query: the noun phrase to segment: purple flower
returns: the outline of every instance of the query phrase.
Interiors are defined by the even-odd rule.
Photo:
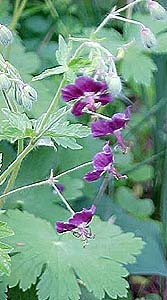
[[[103,148],[103,152],[100,152],[95,155],[93,159],[93,171],[91,172],[86,173],[84,177],[85,180],[91,182],[89,181],[94,181],[98,179],[106,172],[111,173],[116,179],[125,178],[126,178],[126,176],[119,174],[115,168],[113,166],[114,158],[109,146],[109,142],[108,140],[105,144],[105,145]]]
[[[83,208],[82,211],[78,212],[77,212],[70,218],[69,218],[67,222],[56,222],[55,226],[58,233],[62,233],[70,231],[72,231],[75,236],[82,239],[84,241],[85,241],[89,238],[93,238],[93,234],[92,234],[90,229],[89,226],[90,223],[94,214],[95,214],[96,206],[93,204],[90,209],[87,209]]]
[[[130,119],[130,107],[127,107],[125,111],[125,113],[118,113],[114,114],[110,120],[99,120],[91,123],[91,128],[93,137],[98,137],[105,136],[110,134],[114,134],[116,136],[118,144],[125,153],[127,149],[122,138],[121,134],[121,130],[125,128],[126,125]]]
[[[99,82],[89,77],[83,76],[81,76],[76,79],[74,84],[69,84],[65,86],[62,90],[62,97],[65,102],[68,102],[72,100],[77,100],[72,109],[72,113],[77,117],[81,116],[84,112],[84,108],[86,108],[92,111],[95,111],[99,103],[103,106],[107,104],[112,101],[112,97],[110,93],[106,90],[108,89],[106,82],[104,81]]]

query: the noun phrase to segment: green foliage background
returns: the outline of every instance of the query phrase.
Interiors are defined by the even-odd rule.
[[[127,249],[127,245],[123,245],[109,239],[110,231],[115,230],[117,235],[120,229],[113,224],[107,231],[108,225],[101,225],[100,234],[100,241],[93,241],[85,254],[78,241],[68,236],[62,238],[70,258],[62,255],[60,251],[54,252],[50,246],[51,241],[56,239],[52,226],[56,220],[66,220],[70,215],[47,185],[23,191],[8,197],[4,209],[10,209],[9,218],[3,215],[1,220],[7,222],[14,231],[16,235],[6,240],[17,252],[16,245],[23,250],[21,254],[14,256],[12,268],[13,272],[8,279],[4,274],[0,279],[0,299],[22,299],[28,300],[43,299],[58,300],[74,299],[91,300],[105,298],[106,300],[114,298],[117,294],[125,297],[127,282],[121,277],[129,274],[157,274],[166,277],[167,271],[164,250],[167,224],[166,207],[167,176],[166,119],[167,111],[166,100],[167,94],[166,83],[167,47],[166,43],[167,29],[166,23],[156,23],[144,12],[135,11],[133,17],[151,28],[157,37],[158,47],[153,51],[143,50],[136,27],[124,26],[114,22],[100,32],[99,37],[106,37],[101,43],[116,55],[117,48],[130,41],[135,36],[137,43],[126,52],[124,58],[118,65],[118,69],[124,83],[125,92],[134,102],[134,113],[124,136],[132,145],[130,153],[125,156],[116,153],[115,158],[119,171],[128,173],[128,180],[116,183],[111,180],[107,193],[99,202],[97,212],[101,219],[107,221],[112,215],[116,218],[115,223],[121,227],[124,232],[133,232],[137,237],[141,237],[146,244],[135,262],[134,255],[139,253],[142,245],[140,240],[135,240],[137,249]],[[15,40],[11,48],[4,53],[15,66],[26,81],[46,70],[62,63],[55,54],[58,49],[58,35],[62,34],[66,39],[68,35],[83,36],[102,21],[112,5],[124,6],[124,1],[77,1],[69,0],[41,1],[28,1],[16,28]],[[75,140],[72,140],[70,149],[65,149],[59,145],[57,153],[53,148],[41,146],[32,151],[24,160],[15,183],[15,188],[48,178],[51,167],[56,174],[69,169],[83,162],[90,161],[95,153],[101,150],[104,141],[94,139],[92,147],[92,140],[89,136],[78,142],[83,148],[79,150],[71,150],[77,147]],[[64,194],[76,210],[90,206],[98,191],[101,182],[89,184],[82,181],[83,174],[91,168],[87,167],[63,178],[60,182],[65,185]],[[61,75],[57,75],[32,83],[39,93],[39,101],[34,104],[32,111],[25,113],[31,118],[36,118],[45,112],[58,86]],[[117,257],[110,261],[108,266],[96,263],[91,268],[91,260],[93,255],[88,256],[94,247],[98,248],[98,256],[104,256],[103,251],[108,248],[107,241],[112,244],[110,248],[122,255],[121,248],[125,247],[127,252],[124,258]],[[16,145],[5,141],[1,141],[0,150],[3,154],[3,171],[16,156]],[[0,11],[1,23],[10,24],[12,17],[14,1],[0,1]],[[61,275],[63,279],[69,276],[68,286],[73,285],[73,294],[62,286],[63,294],[57,293],[59,276],[55,273],[61,260],[62,268]],[[21,132],[25,138],[33,133],[27,130],[26,114],[24,120],[25,127],[16,128],[14,138],[9,129],[2,137],[14,141]],[[120,99],[111,104],[103,112],[109,115],[125,108]],[[111,290],[108,282],[118,271],[119,275],[114,286],[116,291]],[[80,279],[79,283],[82,293],[79,297],[79,288],[76,282],[76,273]],[[4,121],[4,111],[0,112],[0,121]],[[71,275],[69,265],[75,270],[75,274]],[[94,286],[90,273],[98,283]],[[25,232],[20,230],[19,226],[23,227],[26,221]],[[81,259],[88,262],[84,268]],[[87,120],[84,116],[81,121],[86,124]],[[7,261],[10,248],[6,249]],[[24,244],[29,250],[24,252]],[[112,253],[104,253],[108,258]],[[90,275],[86,273],[88,264]],[[70,121],[77,122],[72,116]],[[73,139],[78,137],[75,131]],[[100,258],[93,257],[94,262]],[[22,262],[23,266],[19,266],[19,260]],[[24,258],[28,262],[24,266]],[[33,230],[36,225],[35,237]],[[4,103],[1,95],[0,102]],[[130,240],[132,235],[127,234]],[[10,287],[7,292],[7,283]],[[86,281],[87,291],[84,286]],[[32,223],[32,229],[28,227]],[[30,247],[32,241],[34,247]],[[58,140],[60,145],[64,144]],[[2,269],[0,260],[0,271]]]

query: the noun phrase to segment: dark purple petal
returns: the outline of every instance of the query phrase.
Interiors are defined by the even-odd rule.
[[[113,132],[113,130],[110,125],[110,121],[100,120],[96,121],[91,123],[91,128],[93,137],[99,137],[104,136],[110,134],[114,133]]]
[[[125,113],[117,113],[113,115],[111,119],[111,123],[110,124],[113,129],[113,130],[117,130],[120,129],[125,128],[125,126],[128,122],[130,119],[130,107],[127,107],[125,111]]]
[[[80,101],[76,102],[73,106],[72,111],[71,109],[71,113],[77,117],[81,116],[84,112],[82,112],[83,108],[88,104],[85,102]]]
[[[84,181],[85,180],[89,182],[94,181],[98,179],[99,179],[103,172],[104,171],[100,171],[94,170],[94,171],[86,173],[84,177]]]
[[[67,223],[63,222],[56,222],[55,227],[57,232],[59,233],[68,232],[66,231],[71,231],[77,228],[77,226],[73,224],[69,224],[67,221]]]
[[[73,216],[73,217],[69,219],[69,224],[75,225],[77,227],[83,223],[87,223],[83,225],[85,225],[89,224],[95,212],[96,208],[95,204],[94,206],[93,204],[90,209],[87,209],[83,208],[83,210],[79,212],[76,212]]]
[[[119,130],[125,128],[126,125],[130,119],[130,107],[127,107],[125,111],[125,113],[117,113],[112,116],[111,120],[107,121],[103,120],[99,120],[91,123],[91,128],[93,137],[99,137],[114,133],[114,131]]]
[[[112,153],[105,154],[104,152],[100,152],[102,153],[97,153],[94,157],[93,162],[93,166],[95,170],[101,171],[105,171],[106,167],[112,163],[113,163],[113,157]]]
[[[106,93],[102,94],[100,94],[98,98],[94,100],[96,101],[94,102],[100,102],[102,105],[103,106],[107,104],[113,100],[112,95],[109,93],[104,94]]]
[[[86,92],[95,92],[93,93],[101,92],[105,90],[107,90],[107,86],[105,82],[105,81],[100,82],[96,81],[89,77],[83,76],[78,77],[75,81],[75,83],[76,87],[80,89],[83,93]]]
[[[63,100],[67,102],[72,100],[75,99],[79,98],[79,97],[83,96],[83,94],[82,90],[81,90],[76,86],[73,84],[70,84],[66,85],[63,89],[62,87],[61,93],[62,91],[62,96]]]

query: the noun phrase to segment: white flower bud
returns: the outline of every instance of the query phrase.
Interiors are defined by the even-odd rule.
[[[4,46],[6,47],[12,42],[13,38],[12,32],[5,26],[1,24],[0,25],[0,43]]]
[[[111,92],[112,96],[115,97],[119,95],[122,89],[122,85],[120,77],[115,74],[113,75],[109,75],[107,76],[109,77],[105,78],[110,92]]]
[[[157,42],[155,35],[153,34],[151,30],[147,27],[144,27],[144,25],[141,29],[140,34],[141,36],[141,40],[144,46],[144,47],[148,48],[152,48],[156,46]]]
[[[11,83],[9,79],[5,74],[1,73],[0,76],[0,90],[9,90],[9,89],[11,85]]]
[[[149,8],[150,13],[154,19],[159,20],[163,20],[167,19],[167,11],[157,2],[152,0],[148,0],[147,4],[148,10]]]
[[[32,101],[37,101],[37,94],[36,90],[29,85],[22,82],[23,83],[19,83],[16,87],[16,100],[18,104],[22,105],[28,110],[30,110],[32,107]]]
[[[25,96],[29,98],[33,101],[37,101],[37,94],[36,90],[29,85],[27,84],[25,84],[23,88],[23,92]]]

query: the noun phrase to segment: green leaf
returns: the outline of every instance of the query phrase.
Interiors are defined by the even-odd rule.
[[[5,244],[0,242],[0,275],[4,274],[9,275],[10,273],[10,264],[11,260],[8,254],[11,252],[12,249],[13,248]],[[12,230],[8,227],[6,223],[2,222],[0,222],[0,239],[5,238],[14,234]]]
[[[71,200],[76,199],[82,196],[83,195],[83,191],[82,190],[84,186],[84,183],[82,179],[77,178],[73,178],[69,176],[63,176],[61,180],[60,178],[61,183],[64,185],[64,189],[63,194],[68,200]]]
[[[161,236],[162,236],[161,225],[159,222],[149,219],[150,220],[140,220],[131,215],[124,210],[116,203],[106,196],[101,198],[101,199],[97,208],[97,212],[104,220],[108,220],[113,215],[115,219],[115,224],[119,225],[125,232],[131,231],[135,234],[141,237],[144,241],[146,243],[141,255],[138,256],[136,263],[132,265],[128,265],[128,269],[131,274],[144,274],[148,275],[155,274],[162,276],[167,276],[167,266],[162,245],[162,241]],[[151,257],[156,257],[156,260],[149,258]],[[83,205],[83,204],[80,200],[80,204]],[[90,201],[87,205],[90,205]],[[84,201],[85,204],[85,198]]]
[[[59,145],[60,145],[65,148],[76,149],[82,149],[82,146],[81,146],[76,142],[76,138],[80,138],[87,137],[89,134],[90,136],[90,129],[86,126],[81,125],[83,124],[70,124],[69,121],[67,121],[63,123],[61,119],[60,121],[58,121],[44,134],[49,137],[50,137]]]
[[[13,142],[18,139],[20,139],[28,137],[32,137],[34,134],[34,129],[33,131],[31,122],[27,116],[23,112],[22,114],[18,112],[19,113],[12,112],[9,110],[4,108],[2,110],[6,118],[3,122],[0,128],[0,138],[2,139],[6,139]]]
[[[22,45],[21,41],[17,38],[15,38],[13,43],[11,44],[10,55],[10,63],[14,65],[18,70],[21,76],[23,76],[24,80],[26,80],[31,77],[30,76],[29,74],[33,74],[38,69],[40,65],[40,61],[39,58],[35,52],[26,52],[26,50],[24,46]],[[28,74],[28,78],[27,76]]]
[[[82,287],[82,282],[81,285],[81,296],[80,300],[97,300],[94,295],[86,290],[86,288]],[[127,296],[122,298],[123,297],[119,298],[121,297],[117,297],[117,300],[132,300],[132,297],[130,293],[129,292]],[[110,298],[107,294],[104,299],[103,297],[103,300],[113,300],[113,298]]]
[[[53,67],[55,68],[48,69],[41,73],[40,75],[33,77],[32,81],[34,81],[41,80],[50,76],[61,74],[64,74],[62,73],[66,72],[66,68],[63,66],[59,66],[57,67]]]
[[[67,66],[68,59],[69,55],[69,50],[68,46],[65,41],[63,37],[60,34],[59,36],[59,48],[56,52],[56,58],[58,63],[63,66]]]
[[[43,127],[43,131],[45,132],[51,128],[52,128],[53,125],[66,113],[67,109],[66,107],[63,107],[59,109],[54,113],[50,115],[46,125]],[[37,120],[33,120],[33,123],[35,131],[38,132],[40,128],[42,123],[43,123],[43,119],[45,119],[46,113],[42,114]]]
[[[140,182],[149,180],[153,178],[154,170],[154,169],[151,165],[145,164],[147,165],[143,165],[139,167],[137,167],[139,168],[133,171],[128,173],[128,177],[134,181],[136,182]]]
[[[7,200],[4,207],[5,209],[10,208],[17,208],[21,209],[26,210],[35,215],[54,223],[56,219],[66,219],[70,216],[68,211],[63,207],[59,205],[58,198],[53,192],[52,189],[49,185],[44,185],[26,189],[20,192],[15,193],[12,195],[7,197]],[[40,146],[29,153],[22,163],[18,176],[16,180],[14,188],[19,188],[17,187],[23,186],[49,178],[51,169],[58,169],[58,156],[56,151],[49,147]],[[66,183],[64,192],[70,192],[70,194],[74,196],[74,190],[73,192],[68,185],[66,190]],[[60,179],[60,183],[62,183],[62,179]],[[6,154],[6,148],[5,151]],[[65,177],[62,178],[65,179]]]
[[[136,261],[135,256],[139,254],[143,246],[143,241],[139,238],[135,238],[132,233],[123,233],[119,227],[96,219],[92,222],[92,230],[96,236],[85,249],[82,247],[82,243],[76,238],[72,234],[58,235],[49,223],[25,212],[24,213],[14,210],[8,212],[8,216],[2,216],[4,220],[8,220],[9,224],[14,228],[16,234],[14,238],[10,238],[10,242],[19,253],[12,257],[12,272],[8,282],[10,287],[19,284],[23,291],[29,288],[32,284],[36,282],[36,278],[40,275],[45,264],[45,270],[41,276],[37,287],[39,298],[42,300],[46,299],[53,300],[57,299],[62,300],[79,300],[80,290],[77,282],[77,278],[84,282],[86,288],[90,291],[99,299],[104,298],[105,292],[111,297],[116,298],[118,295],[122,297],[127,295],[128,282],[124,279],[129,274],[124,266],[128,263],[133,263]]]
[[[124,210],[137,217],[144,218],[151,216],[154,211],[154,207],[153,203],[151,199],[141,199],[137,198],[131,189],[126,187],[121,187],[117,189],[115,196],[116,199],[120,205]]]
[[[129,82],[134,81],[135,83],[142,84],[148,86],[150,86],[153,76],[153,71],[154,73],[157,69],[157,68],[152,59],[143,52],[141,50],[137,45],[132,45],[134,46],[129,47],[125,53],[121,66],[121,73],[124,79]],[[144,67],[144,71],[143,73],[143,69]]]

